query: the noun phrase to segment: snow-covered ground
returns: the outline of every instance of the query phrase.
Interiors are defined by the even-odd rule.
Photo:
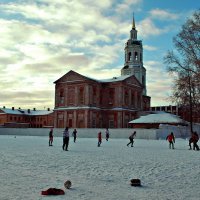
[[[12,136],[0,135],[0,200],[35,200],[44,199],[93,200],[165,200],[200,200],[200,152],[188,150],[188,141],[183,139],[176,139],[175,150],[168,149],[168,143],[164,140],[144,140],[136,139],[133,148],[126,146],[128,139],[110,139],[107,143],[104,139],[101,147],[97,148],[97,139],[93,138],[78,138],[75,144],[70,137],[69,151],[63,151],[61,147],[62,143],[62,137],[55,137],[52,148],[48,146],[48,137],[40,136]],[[53,187],[64,189],[64,183],[67,179],[72,181],[72,189],[65,190],[65,196],[41,196],[40,191]],[[130,178],[140,178],[143,187],[134,187],[130,186]]]

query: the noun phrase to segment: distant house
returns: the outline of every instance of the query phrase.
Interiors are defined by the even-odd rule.
[[[150,113],[137,119],[130,121],[129,124],[134,128],[160,128],[158,127],[162,124],[177,125],[185,125],[187,124],[186,121],[185,121],[178,116],[170,113],[162,112],[150,112]]]
[[[34,108],[33,110],[29,109],[20,109],[22,108],[15,109],[14,107],[10,108],[12,109],[3,107],[4,108],[0,108],[0,125],[4,127],[19,128],[25,128],[29,127],[36,128],[49,127],[53,127],[54,119],[54,115],[53,110],[48,109],[46,110],[37,110]]]

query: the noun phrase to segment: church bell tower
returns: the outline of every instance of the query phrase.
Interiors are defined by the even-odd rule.
[[[126,43],[125,46],[125,61],[124,66],[121,70],[121,75],[134,75],[143,86],[143,95],[146,95],[146,70],[143,65],[143,48],[142,41],[137,39],[137,32],[135,24],[134,16],[133,15],[132,28],[130,32],[130,37]]]

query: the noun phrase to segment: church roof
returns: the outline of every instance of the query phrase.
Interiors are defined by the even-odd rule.
[[[94,81],[101,83],[109,83],[114,82],[123,81],[132,76],[135,76],[133,75],[125,75],[111,78],[107,79],[100,79],[90,78],[92,77],[82,75],[72,70],[71,70],[68,72],[60,78],[53,83],[56,83],[65,79],[68,75],[73,74],[77,75],[77,77],[78,77]],[[74,80],[70,80],[72,81],[76,81],[75,78]]]

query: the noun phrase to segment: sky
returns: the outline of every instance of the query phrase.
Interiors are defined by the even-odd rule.
[[[143,62],[146,69],[147,87],[147,95],[151,97],[151,106],[170,105],[173,103],[169,99],[173,82],[173,77],[167,73],[166,65],[164,64],[163,59],[168,50],[173,50],[173,38],[181,29],[181,27],[192,14],[195,11],[200,8],[200,4],[199,0],[183,0],[179,1],[169,0],[103,0],[99,1],[89,0],[1,0],[0,5],[0,103],[0,107],[6,106],[8,108],[14,107],[43,109],[54,108],[55,96],[55,86],[54,82],[70,70],[73,70],[83,75],[98,79],[104,79],[119,76],[124,65],[124,52],[125,42],[129,39],[132,22],[133,12],[138,33],[138,39],[143,41],[144,58]]]

